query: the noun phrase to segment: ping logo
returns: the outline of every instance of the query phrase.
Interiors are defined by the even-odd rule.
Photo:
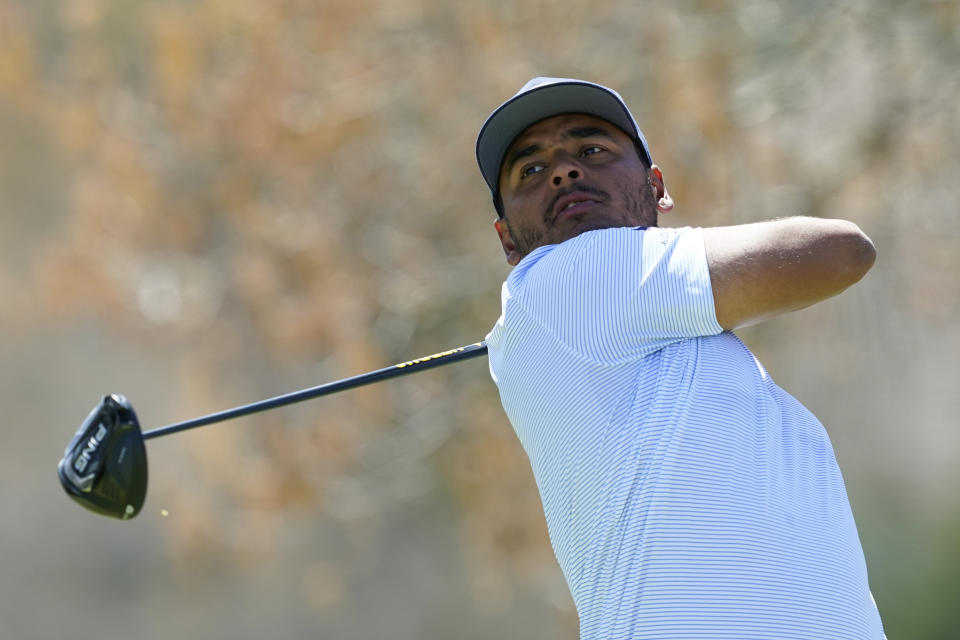
[[[420,358],[395,365],[398,368],[402,368],[448,356],[453,354],[465,351],[466,347],[461,347],[437,353]],[[474,344],[469,346],[475,346]]]
[[[89,440],[79,455],[75,460],[73,466],[77,473],[83,473],[91,461],[91,457],[95,452],[108,433],[107,429],[103,423],[100,423],[96,432]]]

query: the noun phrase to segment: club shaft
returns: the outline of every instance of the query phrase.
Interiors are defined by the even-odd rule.
[[[484,355],[488,350],[484,341],[468,345],[337,381],[271,398],[185,421],[157,428],[142,434],[145,440],[273,409],[279,407],[397,377],[451,363]]]

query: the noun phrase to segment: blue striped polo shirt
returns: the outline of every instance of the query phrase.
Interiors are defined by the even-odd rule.
[[[883,639],[881,621],[869,590],[865,561],[842,478],[826,430],[812,414],[776,384],[742,342],[717,324],[702,235],[700,229],[618,228],[587,232],[561,244],[536,248],[513,269],[502,289],[502,314],[487,338],[490,369],[506,412],[528,456],[541,497],[551,542],[577,608],[582,640],[655,639]]]

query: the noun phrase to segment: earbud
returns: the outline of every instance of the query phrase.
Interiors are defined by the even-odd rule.
[[[668,193],[664,193],[664,196],[659,199],[658,203],[658,207],[664,212],[669,211],[674,207],[674,203],[672,199]]]

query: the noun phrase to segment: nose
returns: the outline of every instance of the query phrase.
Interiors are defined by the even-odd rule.
[[[566,177],[572,181],[580,178],[580,173],[576,168],[567,170]],[[552,181],[555,186],[561,186],[564,181],[564,176],[560,173],[555,173]]]
[[[556,187],[563,186],[565,182],[576,180],[582,177],[582,170],[578,164],[568,154],[563,154],[553,166],[551,180],[552,184]]]

